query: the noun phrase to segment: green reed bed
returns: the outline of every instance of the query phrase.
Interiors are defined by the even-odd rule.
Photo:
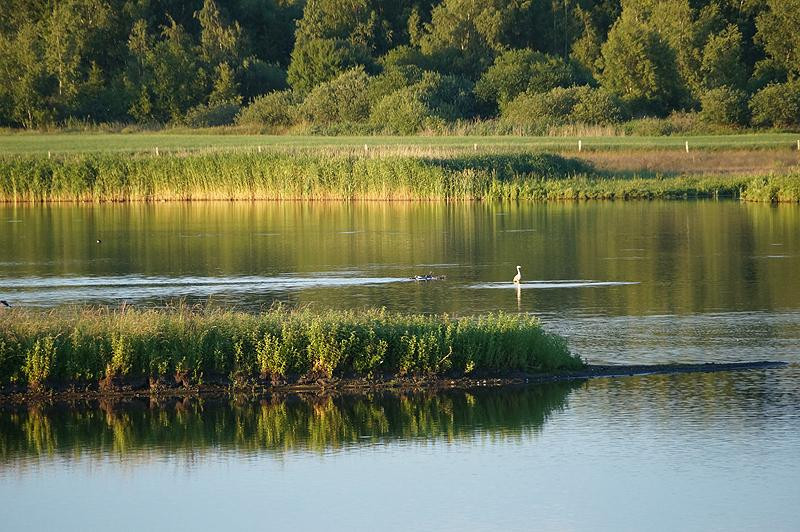
[[[339,311],[286,310],[280,307],[256,314],[221,310],[194,310],[182,307],[163,310],[120,310],[75,308],[44,311],[13,309],[0,312],[0,385],[20,385],[35,389],[49,384],[90,383],[110,378],[128,379],[165,378],[192,384],[215,382],[221,377],[233,380],[302,377],[469,374],[474,371],[497,373],[520,371],[543,372],[580,368],[584,364],[569,352],[562,337],[545,332],[535,317],[499,314],[456,319],[447,315],[415,315],[391,313],[383,310]]]
[[[382,156],[360,156],[352,154],[230,152],[176,155],[81,155],[50,158],[23,156],[0,159],[0,201],[14,202],[71,201],[240,200],[486,200],[507,199],[530,200],[625,199],[700,197],[733,197],[756,201],[800,202],[800,174],[756,176],[724,176],[716,175],[661,177],[622,177],[596,170],[584,161],[546,153],[508,153],[437,156],[392,155]]]

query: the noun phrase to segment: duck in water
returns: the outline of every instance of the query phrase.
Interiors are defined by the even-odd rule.
[[[440,275],[434,276],[432,272],[430,272],[426,275],[422,276],[419,275],[412,277],[412,280],[419,281],[426,281],[443,280],[446,278],[444,275]]]
[[[0,308],[9,308],[12,306],[5,300],[0,300]]]
[[[517,274],[514,276],[513,281],[516,284],[520,284],[521,280],[521,266],[517,265],[516,267],[517,271]]]

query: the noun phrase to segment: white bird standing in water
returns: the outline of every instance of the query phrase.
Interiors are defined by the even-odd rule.
[[[516,267],[517,271],[517,273],[514,277],[513,280],[514,283],[519,284],[521,280],[521,270],[520,272],[521,266],[517,265]]]

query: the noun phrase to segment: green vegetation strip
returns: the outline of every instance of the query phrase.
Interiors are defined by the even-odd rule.
[[[400,156],[375,157],[346,155],[229,152],[168,156],[79,155],[53,158],[29,157],[11,157],[0,160],[0,201],[109,201],[294,199],[299,200],[475,200],[514,199],[549,200],[709,197],[738,197],[752,201],[800,201],[800,175],[752,177],[688,176],[663,178],[609,177],[581,161],[547,153],[474,155],[442,157]]]
[[[48,134],[32,133],[0,135],[0,153],[21,155],[78,153],[141,152],[153,153],[155,149],[190,151],[232,151],[245,149],[252,150],[259,146],[272,149],[362,148],[385,148],[420,147],[429,148],[504,149],[577,150],[578,140],[582,140],[582,149],[587,150],[651,149],[684,150],[687,140],[691,149],[795,149],[799,135],[792,133],[766,133],[723,135],[657,136],[518,136],[512,135],[496,136],[340,136],[210,134],[188,130],[179,132],[133,133],[60,133]]]
[[[392,313],[383,310],[337,311],[287,310],[279,307],[257,314],[212,309],[199,311],[182,307],[164,310],[59,309],[47,312],[19,309],[0,311],[0,386],[27,386],[31,391],[52,385],[97,383],[102,380],[162,379],[192,385],[214,382],[289,378],[293,376],[326,377],[350,377],[469,374],[475,370],[496,373],[569,371],[583,367],[581,359],[570,354],[562,337],[545,332],[536,317],[496,314],[456,319],[447,315],[412,315]]]

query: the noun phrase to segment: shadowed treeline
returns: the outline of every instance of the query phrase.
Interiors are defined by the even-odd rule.
[[[384,394],[314,398],[295,397],[245,401],[221,399],[186,399],[181,401],[151,402],[145,399],[120,402],[93,402],[45,404],[33,406],[6,406],[0,409],[0,462],[5,463],[46,457],[112,454],[121,456],[204,452],[217,449],[241,452],[310,450],[320,452],[352,445],[364,445],[402,440],[469,440],[476,437],[507,438],[538,432],[552,414],[565,406],[568,395],[580,383],[555,383],[520,389],[483,389],[402,395]]]

